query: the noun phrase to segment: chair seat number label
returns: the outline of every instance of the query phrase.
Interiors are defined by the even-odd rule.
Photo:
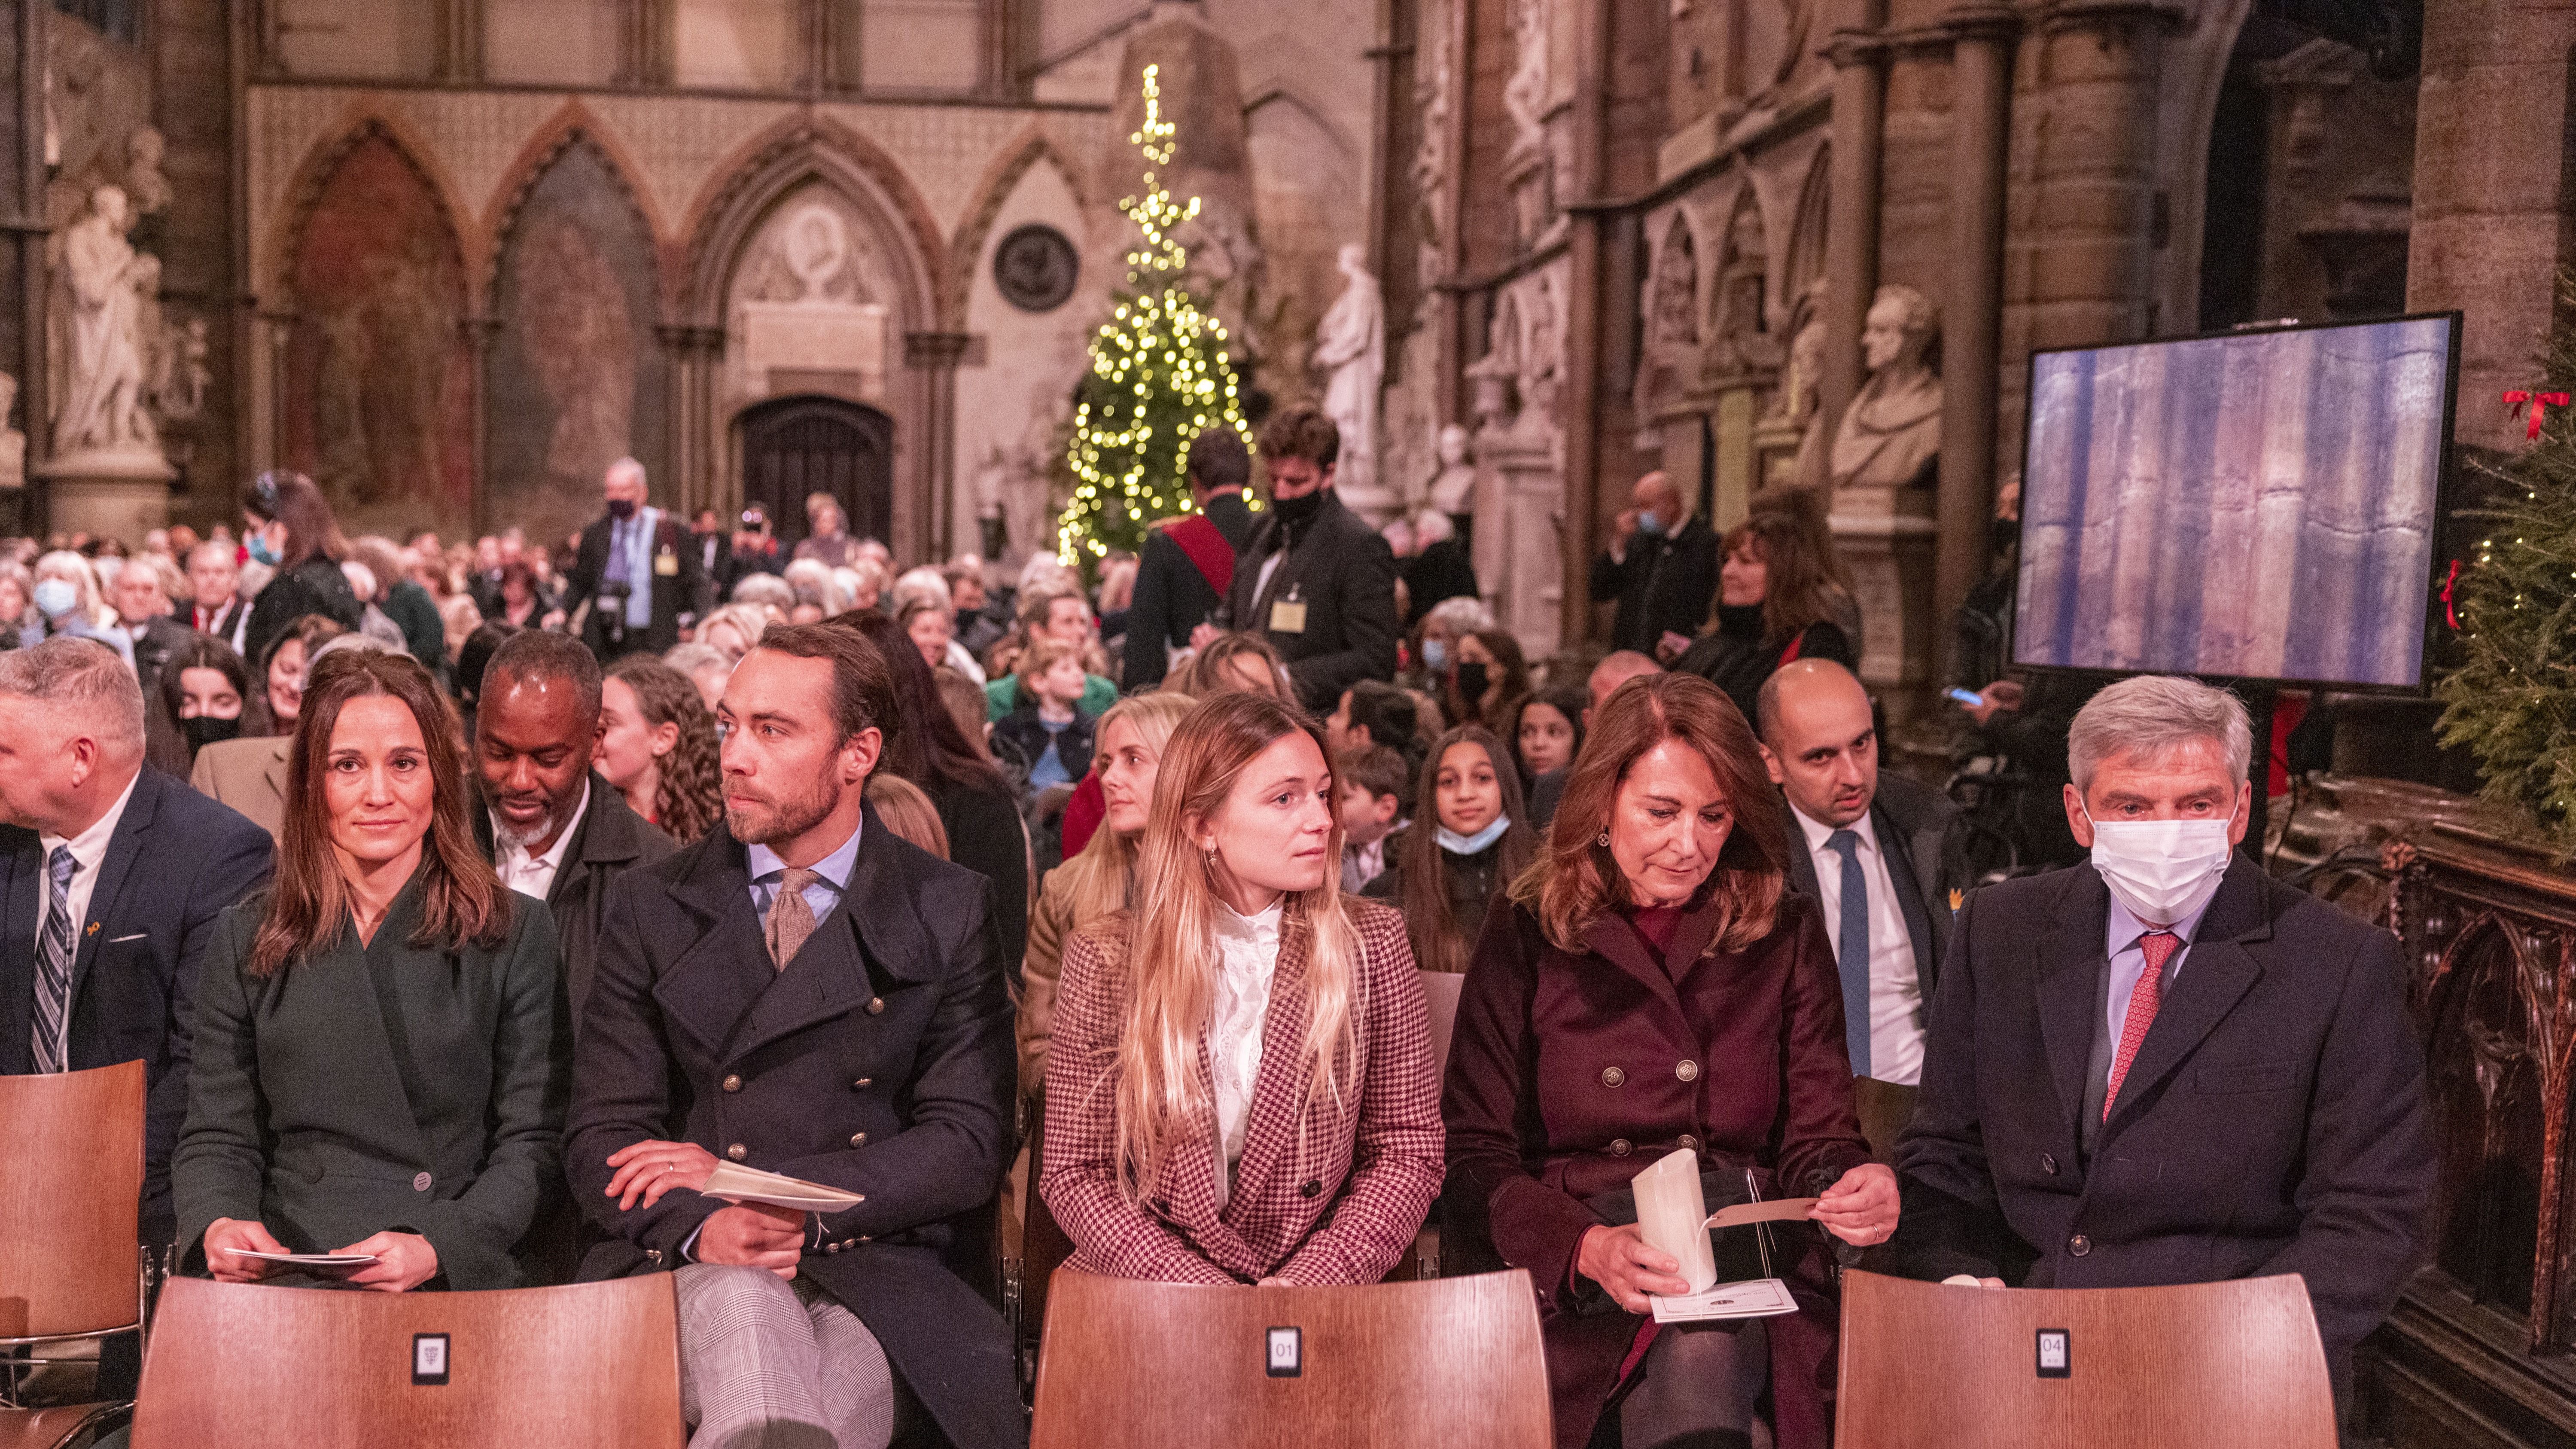
[[[1266,1373],[1270,1378],[1302,1376],[1301,1328],[1293,1327],[1269,1327],[1267,1334]]]
[[[412,1342],[412,1383],[416,1385],[446,1385],[449,1380],[449,1334],[414,1334]]]
[[[2068,1378],[2071,1373],[2070,1331],[2063,1329],[2044,1329],[2036,1330],[2036,1376],[2043,1378]]]

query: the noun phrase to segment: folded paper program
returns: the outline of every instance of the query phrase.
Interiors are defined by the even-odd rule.
[[[801,1211],[837,1212],[863,1203],[864,1195],[721,1161],[712,1170],[700,1193],[739,1205],[752,1203]]]

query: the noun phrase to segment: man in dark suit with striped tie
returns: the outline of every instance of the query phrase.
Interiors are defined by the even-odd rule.
[[[1791,815],[1789,884],[1820,901],[1842,978],[1846,1034],[1861,1125],[1879,1161],[1890,1161],[1896,1137],[1912,1113],[1923,1059],[1926,1013],[1964,880],[1949,842],[1958,812],[1944,796],[1900,775],[1881,773],[1872,704],[1860,682],[1838,662],[1800,659],[1773,673],[1757,695],[1757,721],[1766,763]]]
[[[156,1262],[175,1231],[167,1166],[186,1110],[193,987],[217,916],[267,881],[274,851],[267,833],[237,813],[144,764],[144,702],[134,674],[113,651],[91,640],[60,637],[0,656],[0,841],[0,1075],[94,1069],[139,1059],[146,1064],[145,1176],[139,1229]],[[131,1397],[140,1354],[131,1337],[103,1344],[99,1392],[104,1398]]]

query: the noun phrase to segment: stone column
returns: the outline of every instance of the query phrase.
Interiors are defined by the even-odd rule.
[[[654,329],[670,361],[666,371],[671,434],[670,453],[675,495],[689,512],[712,506],[728,517],[739,508],[739,500],[724,491],[714,452],[720,440],[711,437],[715,382],[720,365],[724,337],[720,329],[663,323]]]
[[[2576,4],[2514,4],[2504,0],[2440,0],[2425,7],[2406,304],[2409,311],[2460,310],[2465,313],[2456,437],[2462,443],[2515,452],[2525,446],[2523,423],[2500,402],[2502,390],[2531,388],[2557,306],[2552,280],[2559,269],[2576,263],[2576,203],[2565,162],[2571,101],[2570,54],[2576,52]]]
[[[11,132],[3,161],[14,195],[9,228],[16,244],[4,254],[16,270],[17,298],[15,330],[0,324],[0,355],[20,382],[18,424],[27,436],[23,457],[30,461],[48,456],[51,405],[47,364],[49,280],[45,259],[47,239],[45,192],[47,176],[44,92],[47,45],[44,28],[51,6],[41,0],[6,0],[6,32],[14,45],[14,64],[0,66],[0,76],[15,87],[6,110]],[[0,506],[22,530],[37,526],[22,473],[21,485]]]
[[[433,75],[439,81],[468,85],[480,82],[484,73],[484,0],[440,0],[433,6],[434,46]]]
[[[1565,308],[1566,397],[1562,484],[1559,593],[1559,639],[1580,640],[1591,637],[1593,609],[1584,586],[1597,536],[1602,455],[1602,376],[1605,369],[1604,272],[1607,231],[1619,218],[1591,203],[1599,200],[1607,162],[1613,0],[1573,0],[1581,6],[1574,64],[1577,90],[1573,115],[1573,176],[1565,179],[1572,201],[1562,209],[1573,212]],[[1516,576],[1514,591],[1535,580]]]
[[[475,536],[491,531],[498,525],[492,511],[487,483],[493,473],[488,455],[492,403],[488,395],[492,349],[502,325],[499,317],[476,315],[463,319],[460,325],[468,349],[471,373],[469,396],[471,444],[470,455],[473,461],[473,477],[471,482],[472,520]]]
[[[1935,629],[1945,629],[1983,573],[1996,476],[1998,379],[2008,122],[2016,17],[2009,7],[1986,0],[1971,0],[1950,12],[1944,24],[1953,37],[1951,244],[1944,321],[1943,415],[1933,596]]]
[[[926,373],[928,403],[924,434],[925,459],[931,486],[931,516],[926,534],[929,545],[926,558],[943,561],[954,551],[956,371],[974,340],[972,334],[953,332],[908,333],[905,339],[906,364]]]
[[[1821,416],[1839,419],[1862,382],[1861,338],[1865,316],[1878,282],[1887,49],[1880,31],[1886,22],[1886,0],[1845,0],[1844,25],[1833,33],[1824,49],[1834,68],[1826,271],[1826,347],[1819,390]]]

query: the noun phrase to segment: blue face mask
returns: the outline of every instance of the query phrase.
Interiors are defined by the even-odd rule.
[[[49,618],[58,619],[72,612],[79,600],[75,586],[66,580],[49,578],[38,583],[33,592],[33,601],[40,612]]]
[[[1462,836],[1444,826],[1435,827],[1437,842],[1445,850],[1456,855],[1474,855],[1488,848],[1506,832],[1512,822],[1508,816],[1498,816],[1495,820],[1472,836]]]
[[[281,558],[269,544],[264,530],[249,533],[246,546],[251,559],[265,566],[274,568],[280,564]]]
[[[1446,640],[1436,639],[1425,639],[1423,647],[1423,657],[1426,667],[1433,673],[1444,673],[1449,663],[1449,646]]]
[[[1659,516],[1650,510],[1639,514],[1637,525],[1641,533],[1650,536],[1658,535],[1662,532],[1663,524]]]

